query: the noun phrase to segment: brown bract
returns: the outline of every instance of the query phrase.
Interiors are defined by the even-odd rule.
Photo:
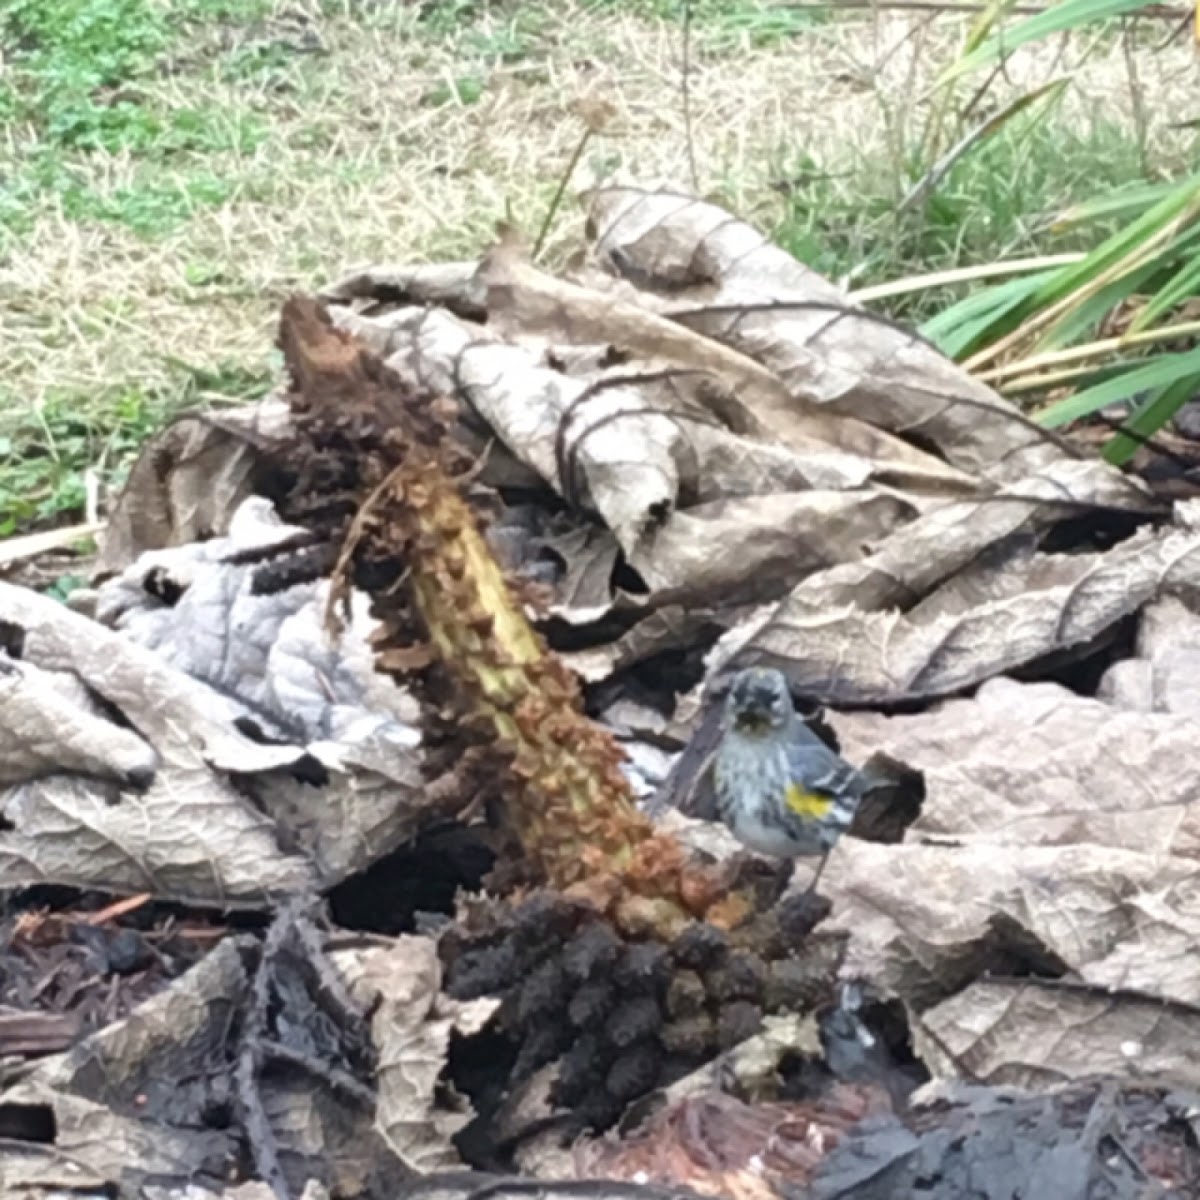
[[[735,921],[746,909],[730,902],[712,870],[691,864],[675,839],[658,833],[638,810],[621,767],[622,753],[611,735],[583,716],[577,681],[535,633],[487,544],[461,486],[473,466],[449,434],[454,415],[450,403],[417,393],[352,336],[334,328],[319,303],[295,297],[283,309],[280,340],[292,379],[298,446],[288,461],[297,478],[289,501],[294,517],[343,544],[331,601],[345,598],[352,584],[369,592],[381,629],[373,641],[378,669],[404,674],[433,657],[446,671],[459,724],[451,737],[492,747],[507,817],[531,862],[558,888],[593,878],[614,876],[619,887],[591,889],[611,895],[614,916],[628,927],[666,932],[718,905],[723,922]]]

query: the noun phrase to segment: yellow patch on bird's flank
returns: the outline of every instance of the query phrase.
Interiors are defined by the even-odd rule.
[[[805,791],[794,783],[787,785],[785,793],[785,804],[797,816],[816,819],[824,818],[834,804],[833,799],[825,795]]]

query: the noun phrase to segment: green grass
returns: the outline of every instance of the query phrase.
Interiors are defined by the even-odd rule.
[[[1086,249],[1120,223],[1117,217],[1057,234],[1050,229],[1051,220],[1070,204],[1113,190],[1140,177],[1139,149],[1124,130],[1100,121],[1084,134],[1063,130],[1051,122],[1034,122],[1004,130],[958,162],[922,204],[898,214],[897,205],[922,176],[929,163],[915,156],[899,162],[874,159],[854,163],[840,176],[823,172],[801,152],[784,157],[779,176],[785,209],[773,233],[780,246],[830,278],[848,278],[853,287],[995,260]],[[935,290],[892,298],[879,306],[891,316],[918,323],[939,310],[959,293]]]
[[[418,7],[418,30],[426,35],[450,40],[465,57],[474,55],[509,63],[521,61],[536,53],[541,36],[558,30],[561,21],[552,5],[504,2],[489,4],[480,0],[434,0]],[[770,0],[691,0],[691,18],[696,54],[725,54],[777,47],[830,18],[828,13],[781,5]],[[580,7],[588,13],[604,17],[661,20],[681,28],[685,17],[685,0],[582,0]]]
[[[506,214],[535,232],[580,134],[572,106],[586,95],[615,99],[619,117],[589,145],[582,168],[598,178],[619,168],[641,179],[686,178],[679,91],[684,3],[674,0],[416,0],[412,3],[264,0],[0,0],[0,123],[0,289],[6,289],[8,365],[0,384],[0,535],[78,519],[88,468],[111,490],[146,437],[182,407],[257,398],[275,379],[270,330],[281,297],[367,261],[472,256]],[[871,33],[873,16],[806,12],[764,0],[694,0],[691,11],[693,112],[701,189],[763,228],[825,275],[861,286],[918,273],[1012,256],[1088,247],[1118,220],[1056,235],[1045,223],[1062,206],[1144,178],[1143,162],[1179,170],[1148,147],[1109,87],[1101,119],[1025,113],[964,156],[918,208],[897,215],[897,204],[961,130],[951,108],[938,138],[930,137],[929,106],[912,104],[961,46],[961,32],[937,35],[914,54],[913,77],[873,84],[874,66],[906,51]],[[886,308],[916,323],[963,294],[947,290],[892,298]],[[567,203],[546,247],[551,267],[577,248],[581,218]],[[1152,115],[1160,124],[1178,117],[1179,106]]]
[[[114,476],[124,468],[142,440],[152,432],[161,417],[161,410],[138,392],[117,390],[108,398],[81,404],[76,396],[47,397],[47,402],[0,437],[0,535],[8,535],[25,526],[52,523],[79,514],[86,498],[85,465],[110,463]]]
[[[32,213],[48,201],[58,201],[69,219],[91,219],[126,224],[147,237],[167,233],[194,213],[197,206],[222,204],[229,196],[229,186],[198,163],[207,155],[229,151],[246,153],[262,140],[263,129],[252,113],[166,104],[148,94],[146,84],[170,65],[170,56],[204,21],[252,22],[266,11],[260,0],[182,0],[168,7],[145,0],[8,0],[0,10],[0,39],[10,50],[7,72],[0,79],[0,119],[18,133],[23,145],[15,163],[6,163],[6,196],[0,200],[0,232],[11,236],[28,230]],[[130,155],[139,161],[138,177],[133,187],[102,193],[86,180],[80,166],[97,155]]]
[[[100,393],[50,393],[36,409],[5,423],[5,432],[0,435],[0,536],[77,519],[83,508],[87,491],[86,472],[90,467],[110,490],[120,485],[141,446],[178,408],[257,398],[271,383],[270,375],[250,373],[236,366],[206,370],[175,362],[178,385],[150,395],[137,386],[115,384]],[[21,411],[14,405],[0,391],[0,401],[8,413]]]
[[[49,203],[76,225],[115,223],[148,240],[166,236],[205,209],[224,205],[236,193],[236,181],[212,165],[217,158],[250,154],[263,138],[264,124],[252,110],[165,103],[149,90],[196,33],[222,26],[250,26],[269,10],[264,0],[178,0],[166,5],[147,0],[6,0],[0,8],[0,39],[8,50],[8,69],[0,79],[0,117],[21,141],[14,161],[0,162],[6,185],[0,192],[0,253],[28,232]],[[173,386],[148,391],[138,383],[107,382],[98,392],[51,388],[31,406],[7,386],[0,386],[0,536],[78,517],[86,496],[85,472],[90,466],[109,489],[118,485],[141,444],[171,413],[208,392],[261,395],[269,380],[181,367],[172,369]],[[91,166],[107,159],[129,159],[133,165],[125,182],[113,187],[98,186]],[[227,57],[229,66],[244,73],[265,66],[243,48]],[[189,282],[204,283],[210,272],[202,265],[187,267]],[[123,320],[114,303],[108,316]]]

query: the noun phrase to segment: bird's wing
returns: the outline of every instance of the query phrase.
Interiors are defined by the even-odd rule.
[[[799,738],[791,752],[794,776],[803,780],[806,790],[812,793],[837,798],[859,797],[867,786],[868,781],[861,772],[833,751],[810,731],[804,730],[804,736]]]
[[[706,712],[691,739],[681,752],[662,785],[646,806],[646,813],[653,818],[669,808],[674,808],[690,817],[713,821],[717,815],[712,769],[721,736],[721,709],[714,705]]]

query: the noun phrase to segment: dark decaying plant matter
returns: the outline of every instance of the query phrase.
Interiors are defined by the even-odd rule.
[[[473,466],[452,438],[453,410],[445,401],[417,393],[347,333],[335,329],[316,302],[293,298],[284,308],[280,339],[292,380],[291,402],[298,438],[286,457],[295,478],[284,514],[340,548],[330,603],[337,605],[355,586],[371,596],[376,667],[412,688],[425,701],[427,765],[439,787],[462,786],[464,807],[482,792],[499,807],[537,889],[516,906],[500,902],[478,905],[443,939],[448,991],[461,998],[496,994],[504,999],[498,1023],[511,1051],[514,1083],[563,1056],[555,1099],[598,1125],[614,1120],[623,1104],[749,1036],[772,1008],[809,1008],[826,994],[840,958],[840,939],[807,937],[823,909],[816,897],[798,896],[779,904],[782,887],[738,890],[729,871],[696,861],[675,838],[655,829],[635,805],[615,739],[583,714],[578,685],[527,620],[517,590],[506,578],[484,539],[480,517],[463,493]]]
[[[727,212],[687,197],[610,187],[591,198],[594,261],[627,281],[547,277],[505,252],[472,264],[374,270],[325,292],[330,307],[292,300],[281,330],[291,384],[247,408],[186,419],[149,445],[112,522],[97,586],[72,592],[70,603],[0,580],[0,1195],[279,1200],[665,1200],[686,1190],[738,1200],[958,1200],[965,1195],[1191,1200],[1200,1194],[1200,983],[1197,911],[1200,509],[1151,514],[1139,482],[1050,439],[917,338],[879,322]],[[812,897],[791,886],[789,864],[736,855],[726,830],[686,818],[720,726],[722,682],[751,661],[772,662],[849,761],[882,775]]]
[[[449,435],[453,411],[447,402],[416,394],[369,352],[333,326],[315,303],[297,299],[285,306],[280,338],[294,385],[294,409],[301,440],[291,518],[314,524],[342,547],[334,597],[353,584],[370,593],[381,628],[375,643],[377,668],[409,682],[430,662],[444,667],[455,713],[502,769],[504,812],[525,853],[543,877],[559,888],[584,887],[594,896],[603,896],[622,925],[666,930],[698,915],[730,924],[743,913],[711,869],[688,865],[677,842],[656,832],[635,807],[614,739],[583,716],[577,684],[534,631],[490,550],[461,489],[473,466]]]

